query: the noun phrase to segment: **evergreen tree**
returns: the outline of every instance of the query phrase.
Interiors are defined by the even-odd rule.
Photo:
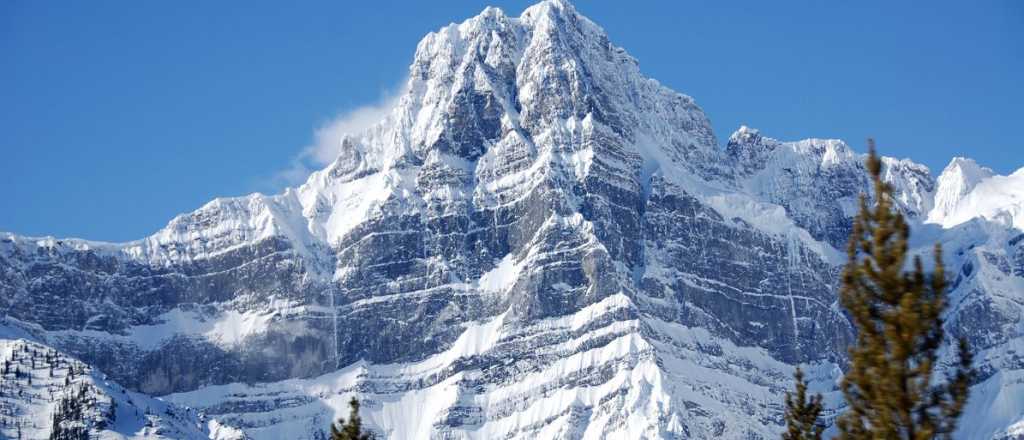
[[[801,369],[797,368],[794,376],[796,384],[795,394],[787,392],[785,401],[786,407],[785,417],[787,430],[782,436],[783,440],[821,440],[824,427],[817,422],[822,408],[822,398],[821,394],[816,394],[808,400],[807,393],[807,386]]]
[[[918,440],[950,437],[967,399],[969,383],[973,375],[970,352],[964,339],[959,342],[959,362],[953,374],[942,383],[932,383],[938,351],[944,337],[941,314],[946,306],[946,283],[939,245],[934,248],[934,272],[928,277],[918,256],[914,258],[911,272],[906,272],[909,228],[903,217],[894,207],[892,188],[881,179],[881,161],[875,152],[873,142],[869,140],[870,153],[866,165],[873,181],[875,206],[871,209],[865,196],[860,198],[860,213],[855,219],[848,247],[848,262],[843,272],[840,298],[858,332],[856,342],[850,349],[850,369],[843,379],[842,388],[849,409],[837,420],[841,439],[873,439]]]
[[[89,389],[85,385],[70,390],[58,400],[51,416],[51,433],[48,440],[89,440],[89,430],[85,422],[85,412],[89,403]]]
[[[350,415],[347,422],[340,418],[338,422],[331,425],[331,440],[371,440],[375,438],[371,433],[362,431],[362,422],[359,413],[360,403],[354,396],[349,402],[350,410]]]

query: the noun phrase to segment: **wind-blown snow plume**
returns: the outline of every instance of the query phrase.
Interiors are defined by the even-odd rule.
[[[358,135],[383,120],[399,101],[404,92],[408,80],[404,79],[396,86],[385,90],[377,101],[341,112],[314,130],[312,143],[304,147],[291,161],[289,167],[277,173],[272,180],[275,186],[290,186],[303,182],[310,174],[335,160],[342,152],[342,141],[344,137]]]

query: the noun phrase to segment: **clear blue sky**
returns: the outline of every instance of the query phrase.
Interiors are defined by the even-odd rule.
[[[278,190],[274,177],[312,140],[313,130],[336,115],[376,101],[403,77],[418,40],[427,32],[476,14],[489,3],[518,16],[528,1],[359,2],[138,2],[134,1],[52,2],[5,0],[0,5],[0,231],[109,240],[134,240],[157,230],[176,214],[193,210],[214,197]],[[939,171],[953,155],[968,155],[1004,174],[1024,164],[1024,1],[843,2],[681,1],[620,2],[580,0],[576,7],[606,29],[614,42],[637,57],[645,74],[694,97],[709,115],[721,141],[742,123],[759,128],[767,135],[786,140],[810,137],[841,137],[860,149],[866,136],[876,137],[884,154],[912,158]]]

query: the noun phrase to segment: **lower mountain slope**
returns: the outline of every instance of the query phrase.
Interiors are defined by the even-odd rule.
[[[221,424],[192,409],[182,407],[123,388],[89,366],[51,347],[23,338],[31,336],[19,328],[5,323],[0,330],[0,358],[3,364],[0,376],[0,438],[25,439],[111,439],[244,440],[248,438],[239,430]]]

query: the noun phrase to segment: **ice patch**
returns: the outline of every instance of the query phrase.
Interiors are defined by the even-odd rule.
[[[523,263],[517,263],[514,254],[510,253],[503,258],[493,269],[483,274],[478,281],[479,288],[485,292],[490,293],[503,293],[512,287],[518,278],[523,267]]]

